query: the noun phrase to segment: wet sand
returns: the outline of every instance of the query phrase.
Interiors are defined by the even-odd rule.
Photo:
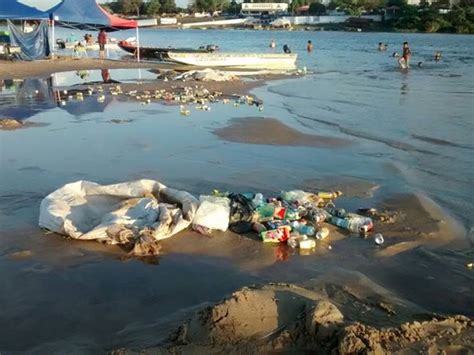
[[[0,130],[6,131],[10,131],[32,127],[39,127],[44,126],[44,124],[32,122],[24,122],[14,119],[8,118],[4,118],[0,117]]]
[[[350,141],[338,138],[316,135],[306,134],[288,126],[277,120],[272,118],[252,117],[244,118],[232,119],[230,123],[227,127],[217,129],[213,132],[220,138],[227,141],[251,144],[274,145],[299,146],[321,147],[322,146],[336,147],[348,145]]]
[[[0,243],[3,278],[13,293],[3,294],[0,300],[9,311],[0,316],[0,324],[16,323],[15,333],[8,331],[0,338],[5,350],[34,350],[44,354],[57,348],[80,352],[128,348],[122,354],[144,349],[150,354],[162,350],[220,353],[225,350],[237,352],[299,351],[315,349],[381,349],[386,352],[401,348],[423,350],[429,347],[448,350],[472,348],[472,320],[451,316],[458,313],[473,317],[474,301],[470,287],[474,281],[472,273],[463,265],[470,257],[462,239],[457,239],[459,225],[428,199],[415,195],[395,195],[376,207],[400,212],[393,223],[376,223],[376,232],[384,232],[385,244],[381,247],[374,245],[373,234],[364,240],[329,225],[330,236],[319,243],[314,251],[298,251],[285,245],[277,246],[262,243],[255,234],[241,235],[217,232],[210,237],[187,231],[163,241],[162,256],[141,259],[131,258],[118,247],[66,239],[52,234],[45,235],[36,229],[3,233]],[[332,329],[331,341],[312,324],[313,312],[321,300],[328,301],[340,310],[343,317]],[[38,318],[52,325],[47,329],[39,329]],[[51,314],[69,314],[66,318],[51,318]],[[370,189],[368,185],[357,194],[363,195]],[[30,340],[20,342],[27,333]],[[241,287],[253,285],[249,291]],[[90,317],[91,311],[100,318]],[[75,327],[67,326],[73,320]],[[56,300],[60,292],[62,301]],[[228,344],[236,347],[228,350]]]

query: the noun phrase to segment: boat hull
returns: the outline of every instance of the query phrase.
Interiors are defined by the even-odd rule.
[[[179,52],[194,53],[207,53],[207,50],[194,49],[182,48],[171,48],[149,47],[140,47],[140,57],[143,58],[157,59],[161,60],[168,59],[167,55],[169,51]],[[118,46],[122,49],[127,52],[135,55],[137,49],[136,45],[123,41],[118,42]]]
[[[297,56],[296,54],[267,54],[253,53],[249,54],[241,53],[180,53],[171,51],[167,53],[169,60],[177,63],[196,67],[217,68],[222,67],[240,69],[273,69],[286,70],[295,69]]]

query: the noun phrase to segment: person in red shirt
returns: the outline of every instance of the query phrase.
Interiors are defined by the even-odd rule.
[[[104,29],[101,29],[98,36],[99,50],[99,57],[102,59],[106,58],[105,57],[105,46],[107,43],[107,35]]]

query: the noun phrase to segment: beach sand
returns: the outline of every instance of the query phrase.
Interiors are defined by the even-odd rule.
[[[150,272],[151,265],[142,265],[119,247],[64,239],[57,235],[44,235],[31,220],[43,195],[26,196],[20,202],[14,194],[3,197],[8,210],[0,212],[7,216],[17,209],[30,216],[17,223],[19,229],[2,232],[0,248],[8,266],[0,274],[12,292],[2,294],[2,302],[11,306],[0,318],[0,324],[17,324],[14,329],[6,329],[3,336],[9,348],[49,353],[61,348],[65,352],[93,352],[116,349],[112,344],[122,343],[127,349],[114,350],[115,354],[172,352],[177,353],[250,353],[319,351],[339,353],[398,352],[436,352],[441,351],[467,353],[474,351],[473,319],[455,315],[474,316],[473,275],[464,265],[471,257],[469,246],[461,237],[465,232],[453,218],[427,197],[415,194],[390,195],[376,206],[379,210],[394,215],[387,221],[375,221],[375,231],[384,235],[384,246],[375,245],[372,234],[366,239],[350,235],[329,224],[330,236],[310,251],[292,249],[286,245],[270,245],[262,243],[255,234],[242,235],[215,232],[211,238],[188,230],[162,242],[162,256],[141,259],[169,271],[168,277],[159,278]],[[289,146],[336,147],[352,143],[343,139],[307,134],[296,130],[273,118],[247,118],[231,120],[230,125],[213,132],[222,139],[233,142]],[[88,69],[137,67],[136,63],[111,61],[59,59],[55,61],[24,63],[0,63],[0,79],[48,75],[57,71]],[[177,90],[184,86],[201,85],[211,91],[219,91],[226,95],[243,95],[253,88],[265,84],[266,77],[257,80],[222,83],[162,82],[121,85],[124,90]],[[299,187],[309,191],[322,188],[342,190],[347,198],[370,198],[379,188],[378,183],[352,178],[325,177],[302,181]],[[183,266],[177,280],[167,264]],[[126,283],[123,289],[109,281],[116,278]],[[200,276],[213,284],[202,288]],[[204,186],[201,192],[208,191],[215,186]],[[249,279],[256,279],[259,284],[252,286]],[[156,296],[157,290],[166,290],[160,297]],[[93,314],[108,315],[106,320]],[[43,329],[48,321],[52,330]],[[198,287],[201,298],[194,296]],[[214,301],[202,303],[203,298]]]

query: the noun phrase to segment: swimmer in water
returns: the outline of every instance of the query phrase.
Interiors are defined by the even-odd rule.
[[[286,43],[283,47],[283,49],[284,53],[289,54],[291,54],[291,51],[287,44]]]
[[[276,44],[274,40],[272,39],[270,44],[270,48],[273,49],[277,48],[276,47]]]
[[[378,50],[380,51],[384,51],[386,50],[386,46],[381,42],[379,42],[378,46]]]
[[[412,53],[410,48],[409,47],[408,42],[404,42],[403,45],[403,51],[402,56],[399,61],[400,65],[402,58],[404,61],[404,65],[405,63],[406,68],[409,68],[409,64]]]
[[[440,61],[441,59],[441,52],[437,51],[435,54],[434,60],[436,61]]]
[[[314,47],[311,40],[308,40],[307,45],[307,50],[308,52],[312,52]]]

